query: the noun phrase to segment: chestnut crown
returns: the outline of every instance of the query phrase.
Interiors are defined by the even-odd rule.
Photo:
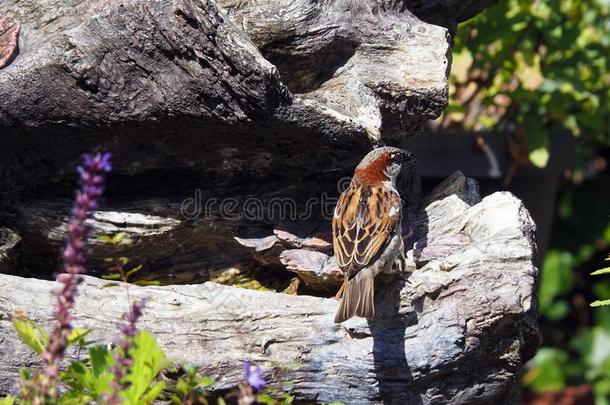
[[[394,184],[403,164],[412,159],[412,155],[408,151],[393,147],[382,147],[373,150],[366,155],[355,169],[353,181],[363,184],[367,184],[373,186],[377,186],[386,181],[390,181]]]

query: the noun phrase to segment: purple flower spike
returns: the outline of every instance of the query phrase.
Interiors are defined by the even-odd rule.
[[[107,404],[113,405],[117,405],[121,403],[120,391],[125,387],[122,381],[127,373],[128,369],[132,363],[129,352],[133,345],[133,338],[138,334],[137,323],[142,314],[145,304],[144,300],[136,301],[132,304],[129,312],[124,314],[122,318],[124,322],[118,327],[122,334],[121,338],[117,345],[117,350],[114,357],[115,362],[112,368],[113,380],[111,383],[112,392],[105,394],[104,399]]]
[[[248,384],[257,391],[258,391],[262,388],[267,385],[267,383],[262,376],[262,369],[258,366],[254,367],[248,362],[244,360],[243,364],[245,375],[245,379]]]
[[[93,155],[85,154],[82,159],[84,165],[78,168],[80,179],[80,188],[76,193],[76,201],[72,213],[72,218],[68,225],[68,233],[67,242],[63,253],[64,265],[64,273],[57,276],[57,281],[60,285],[56,292],[55,317],[57,324],[50,336],[45,352],[42,356],[44,364],[45,376],[42,383],[41,392],[45,398],[56,398],[56,385],[60,364],[67,346],[67,339],[72,330],[72,317],[71,313],[77,292],[77,287],[81,280],[80,274],[85,272],[85,264],[87,256],[87,242],[88,228],[84,221],[92,216],[98,205],[98,201],[104,190],[104,175],[111,170],[110,153]]]

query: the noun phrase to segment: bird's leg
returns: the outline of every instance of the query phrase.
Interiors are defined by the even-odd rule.
[[[342,283],[340,289],[338,291],[335,296],[336,299],[340,299],[342,298],[345,286],[346,282]]]
[[[394,262],[396,265],[399,272],[402,273],[408,271],[407,268],[406,258],[404,248],[404,239],[401,238],[399,250],[399,253]]]
[[[403,253],[399,254],[397,258],[395,259],[394,263],[399,273],[408,272],[406,262],[406,258],[403,251]]]

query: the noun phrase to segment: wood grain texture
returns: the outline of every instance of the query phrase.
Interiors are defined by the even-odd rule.
[[[52,282],[17,275],[48,277],[59,268],[58,257],[73,193],[74,167],[82,151],[113,151],[115,168],[101,210],[92,222],[94,235],[126,231],[137,243],[114,252],[93,240],[91,268],[98,271],[104,257],[124,255],[145,266],[144,274],[171,283],[199,283],[158,287],[131,287],[131,295],[149,300],[142,326],[154,332],[172,359],[202,367],[202,373],[218,378],[217,390],[233,387],[241,378],[241,360],[251,360],[271,368],[273,362],[299,364],[285,379],[295,382],[293,392],[301,402],[428,404],[437,403],[513,403],[520,371],[537,347],[533,224],[523,205],[509,193],[498,193],[480,200],[476,185],[459,174],[426,199],[421,198],[416,170],[407,168],[398,187],[405,203],[404,235],[413,273],[386,275],[376,295],[379,319],[334,325],[337,301],[317,296],[255,291],[203,282],[215,271],[227,269],[272,274],[273,279],[300,277],[311,295],[331,294],[342,275],[334,263],[321,208],[304,223],[295,219],[313,198],[337,197],[340,179],[351,176],[355,165],[380,137],[396,141],[411,134],[446,107],[450,32],[456,21],[481,9],[488,1],[337,1],[129,0],[123,1],[3,0],[0,13],[20,22],[19,51],[0,72],[0,269],[13,275],[0,274],[0,394],[8,393],[21,366],[37,366],[37,360],[17,339],[9,321],[17,308],[45,325],[50,319]],[[99,344],[112,341],[119,315],[128,307],[123,288],[101,289],[103,281],[87,277],[76,308],[77,325],[96,329],[92,336]],[[244,207],[253,200],[263,208],[254,218]],[[290,201],[289,215],[277,215],[275,204]],[[236,202],[237,211],[226,210],[226,202]]]
[[[519,377],[523,364],[532,357],[538,344],[535,286],[539,271],[531,264],[535,247],[533,238],[534,224],[520,201],[509,193],[501,192],[489,196],[471,207],[454,194],[434,202],[421,212],[414,224],[417,240],[408,247],[416,257],[412,274],[390,275],[377,287],[376,306],[380,310],[375,320],[353,319],[341,325],[332,323],[338,302],[333,299],[246,290],[212,283],[161,287],[130,287],[131,297],[146,298],[148,303],[142,326],[156,334],[161,344],[176,361],[201,366],[202,373],[219,378],[218,389],[234,386],[241,377],[239,362],[246,358],[270,368],[273,361],[285,364],[295,362],[300,366],[284,377],[295,383],[292,393],[301,401],[327,402],[340,401],[351,404],[378,403],[412,404],[455,403],[515,403],[518,391]],[[52,282],[1,275],[0,282],[0,382],[0,392],[6,392],[22,366],[36,364],[34,356],[18,341],[9,321],[15,309],[22,309],[38,322],[47,323],[50,319]],[[102,281],[86,277],[76,308],[77,325],[96,329],[92,337],[101,344],[111,341],[119,315],[127,306],[124,289],[101,289]]]
[[[18,52],[18,41],[20,29],[20,23],[12,18],[6,15],[0,13],[0,69],[1,69],[8,65]]]
[[[351,1],[296,1],[130,0],[119,3],[99,0],[62,1],[58,0],[27,1],[5,0],[0,3],[0,13],[21,24],[19,55],[0,72],[0,193],[64,180],[82,150],[113,150],[116,169],[126,175],[155,171],[210,171],[229,149],[234,154],[254,154],[263,159],[276,158],[305,146],[319,151],[333,144],[331,161],[318,154],[282,166],[317,173],[338,167],[329,164],[343,154],[356,161],[370,144],[380,138],[397,139],[414,134],[427,119],[437,117],[447,104],[447,76],[450,65],[450,37],[447,28],[424,22],[411,12],[409,2],[365,0]],[[413,9],[437,10],[440,2],[430,0],[413,5]],[[475,0],[467,2],[476,9],[489,1]],[[464,7],[452,1],[445,11]],[[225,170],[224,176],[235,176],[234,170]]]

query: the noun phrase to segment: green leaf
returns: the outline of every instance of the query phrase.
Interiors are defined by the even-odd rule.
[[[102,375],[109,367],[111,362],[110,359],[110,354],[106,348],[102,346],[98,346],[89,348],[89,360],[91,365],[91,369],[93,373],[93,375],[98,376]]]
[[[533,391],[558,390],[566,386],[566,377],[565,372],[568,361],[568,356],[564,351],[548,348],[541,348],[530,363],[529,368],[523,378],[523,384]]]
[[[165,384],[163,383],[157,383],[146,392],[138,403],[142,403],[147,404],[154,402],[158,398],[165,388]]]
[[[140,264],[127,272],[127,277],[128,277],[134,274],[139,271],[143,268],[143,265]]]
[[[12,405],[15,403],[16,399],[16,397],[8,395],[7,397],[0,399],[0,405]]]
[[[545,256],[542,268],[542,274],[540,284],[540,292],[539,297],[541,313],[546,316],[548,311],[550,311],[553,304],[558,297],[571,289],[573,281],[572,269],[575,265],[575,259],[573,255],[568,252],[556,250],[549,250]]]
[[[104,279],[109,280],[116,280],[121,279],[121,274],[117,273],[113,273],[111,274],[104,275],[100,276]]]
[[[102,285],[102,289],[103,288],[115,287],[120,286],[120,285],[121,284],[117,283],[109,282],[111,283],[106,283]]]
[[[281,404],[284,405],[289,405],[293,403],[295,396],[291,395],[287,393],[284,393],[282,396]]]
[[[610,357],[610,332],[599,327],[595,327],[591,329],[593,338],[592,343],[590,357],[591,364],[595,370],[599,370]]]
[[[217,400],[217,405],[226,405],[226,404],[225,400],[222,397],[218,397]]]
[[[101,235],[97,237],[97,240],[103,243],[113,243],[113,238],[109,235]]]
[[[591,275],[595,275],[610,274],[610,267],[606,267],[595,271],[591,273]]]
[[[153,401],[158,395],[164,388],[164,384],[160,383],[153,386],[153,382],[163,367],[165,355],[158,345],[154,336],[145,331],[140,331],[133,340],[133,347],[130,349],[129,354],[132,360],[132,364],[125,379],[128,386],[121,394],[126,403],[136,405],[147,404]]]
[[[20,375],[20,379],[24,381],[28,381],[32,379],[32,374],[30,370],[28,369],[22,368],[19,373]]]
[[[95,398],[81,391],[76,391],[72,390],[66,392],[59,400],[59,404],[64,405],[78,405],[89,404],[95,402]]]
[[[113,242],[114,244],[123,245],[131,245],[134,241],[130,238],[129,238],[127,233],[125,232],[120,232],[113,237]]]
[[[125,239],[128,235],[126,232],[119,232],[112,237],[112,242],[115,243],[119,243]]]
[[[160,285],[160,282],[156,280],[137,280],[139,281],[135,281],[134,284],[140,286],[156,286]]]
[[[82,347],[86,346],[86,343],[84,339],[91,331],[90,329],[80,328],[74,328],[68,337],[67,340],[68,347],[69,347],[76,344],[80,345]]]
[[[36,353],[40,355],[44,352],[48,339],[48,334],[40,327],[31,321],[26,319],[26,320],[15,318],[13,324],[21,341],[31,348]]]
[[[567,301],[563,299],[558,299],[560,300],[556,300],[545,310],[544,315],[551,320],[560,320],[564,318],[568,315],[570,311],[570,307]]]
[[[595,301],[590,304],[591,307],[608,306],[610,306],[610,299],[606,300],[599,300]]]
[[[79,404],[88,403],[100,399],[104,393],[110,392],[113,376],[111,369],[113,363],[112,354],[103,346],[89,347],[89,355],[88,364],[78,361],[72,362],[66,371],[61,373],[61,379],[72,389],[62,399],[62,403],[70,403]]]
[[[215,383],[215,379],[211,377],[201,377],[198,381],[198,387],[202,387],[202,388],[211,386],[212,385]]]
[[[189,385],[185,379],[181,378],[179,378],[176,383],[175,388],[176,391],[184,395],[188,394],[188,393],[190,389]]]
[[[257,397],[257,401],[264,404],[269,405],[275,405],[276,403],[275,399],[269,394],[267,393],[262,393],[264,394],[259,394]]]
[[[545,147],[541,147],[530,151],[529,155],[529,159],[531,163],[535,166],[539,168],[543,168],[547,165],[550,155],[548,149]]]

